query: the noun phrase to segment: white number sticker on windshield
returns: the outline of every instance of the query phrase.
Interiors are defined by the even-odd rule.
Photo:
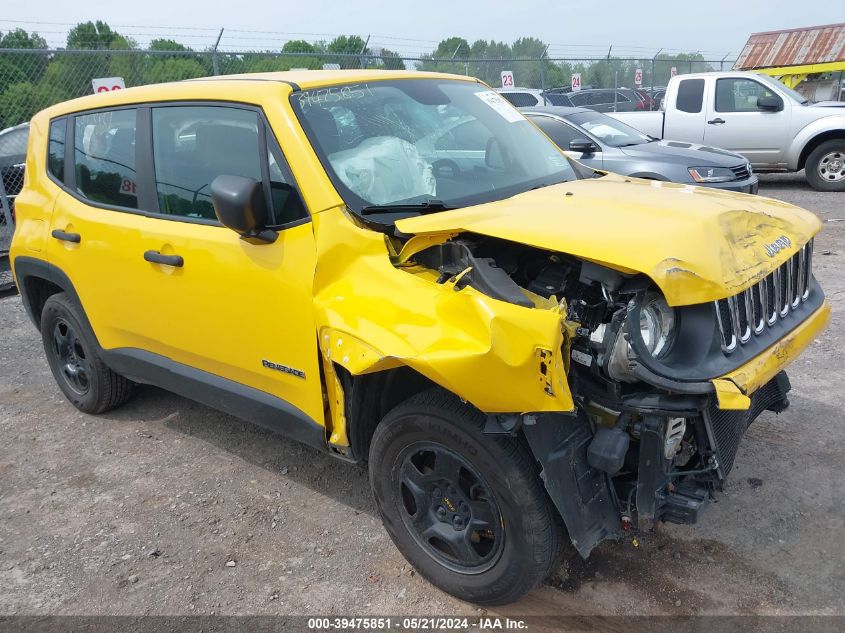
[[[474,92],[474,94],[488,105],[505,119],[510,122],[514,122],[525,121],[524,117],[503,98],[497,93],[493,91]]]

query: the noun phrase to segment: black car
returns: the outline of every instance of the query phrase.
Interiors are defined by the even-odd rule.
[[[619,88],[615,89],[590,89],[569,93],[568,97],[573,106],[586,108],[600,112],[627,112],[647,109],[644,98],[635,91],[627,88]]]
[[[14,199],[21,191],[23,184],[24,167],[29,131],[29,124],[25,123],[0,132],[0,176],[2,180],[2,188],[0,198],[0,292],[8,290],[14,286],[8,264],[8,251],[12,236],[14,225]]]
[[[560,106],[571,107],[572,103],[570,99],[570,95],[555,91],[543,91],[538,89],[520,88],[514,88],[512,89],[502,89],[498,90],[502,97],[516,107],[551,106]]]

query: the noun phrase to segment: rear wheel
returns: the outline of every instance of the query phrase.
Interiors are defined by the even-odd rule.
[[[805,166],[805,176],[809,184],[816,190],[836,192],[845,191],[845,139],[834,139],[820,144],[808,157]]]
[[[94,337],[64,293],[49,296],[43,308],[41,318],[41,331],[43,344],[50,368],[59,387],[70,402],[80,410],[87,413],[102,413],[122,405],[131,395],[134,383],[110,370],[100,357]]]
[[[514,601],[540,583],[557,566],[563,541],[563,526],[539,479],[537,464],[520,438],[482,434],[484,415],[450,394],[432,389],[393,409],[375,431],[369,457],[370,481],[385,527],[399,550],[425,578],[443,590],[463,600],[481,604],[502,604]]]

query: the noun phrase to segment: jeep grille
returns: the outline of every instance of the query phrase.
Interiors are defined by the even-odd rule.
[[[808,299],[812,269],[813,240],[809,240],[800,250],[763,280],[739,294],[715,302],[717,319],[721,336],[722,348],[727,354],[746,343],[755,335],[760,335],[779,320],[788,318],[791,312]]]

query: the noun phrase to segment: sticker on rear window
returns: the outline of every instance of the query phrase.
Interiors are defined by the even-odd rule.
[[[517,122],[525,120],[523,116],[509,103],[497,93],[493,91],[483,91],[475,93],[475,96],[479,98],[483,101],[509,122]]]

